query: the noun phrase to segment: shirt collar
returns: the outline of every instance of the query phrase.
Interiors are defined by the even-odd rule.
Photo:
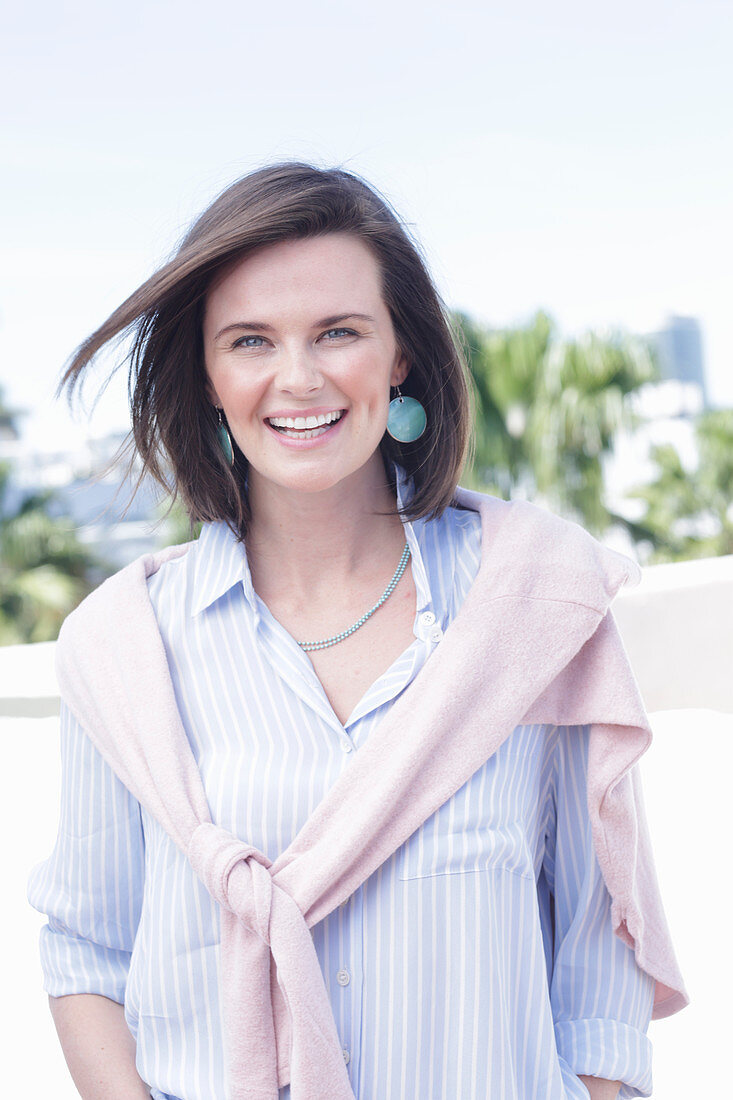
[[[191,615],[195,616],[208,607],[238,583],[242,583],[245,597],[255,607],[255,595],[244,545],[223,521],[203,525],[196,547],[193,578],[193,594]]]
[[[413,580],[416,590],[416,611],[420,613],[432,605],[432,599],[427,568],[421,548],[421,543],[424,537],[425,520],[408,520],[403,517],[402,521],[406,540],[410,550]],[[397,503],[399,508],[403,508],[414,497],[414,482],[399,465],[394,464]]]
[[[192,617],[200,613],[240,582],[247,602],[257,611],[257,602],[244,545],[224,522],[203,524],[196,546],[193,581]],[[403,518],[405,538],[410,549],[413,579],[416,587],[418,613],[432,604],[428,575],[420,544],[423,536],[424,520],[409,521]],[[393,468],[398,508],[404,507],[414,497],[414,482],[398,464]]]

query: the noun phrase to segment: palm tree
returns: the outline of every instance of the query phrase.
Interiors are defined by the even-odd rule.
[[[652,458],[659,470],[653,482],[630,491],[627,496],[645,501],[646,509],[642,522],[650,534],[650,541],[654,547],[649,561],[660,562],[733,554],[733,408],[704,412],[695,421],[695,430],[699,459],[696,470],[686,470],[676,449],[672,444],[659,445],[652,449]]]
[[[629,524],[609,510],[604,502],[603,460],[611,451],[618,432],[636,424],[628,397],[656,376],[650,350],[644,342],[619,333],[602,336],[592,333],[576,339],[560,339],[552,320],[541,311],[525,326],[497,331],[483,329],[461,314],[455,315],[456,326],[463,335],[476,394],[477,413],[476,454],[470,480],[506,498],[517,495],[536,498],[582,522],[590,530],[599,535],[613,523]]]
[[[575,340],[558,341],[547,358],[542,397],[535,405],[530,427],[538,489],[549,496],[559,507],[576,514],[591,531],[600,534],[613,523],[626,522],[607,508],[604,499],[603,459],[612,452],[615,440],[622,430],[631,430],[639,423],[628,398],[655,377],[655,368],[649,348],[643,341],[618,333],[602,337],[592,333]]]
[[[465,314],[455,313],[452,318],[466,352],[473,382],[476,407],[475,426],[475,450],[472,468],[467,473],[467,481],[507,499],[523,488],[530,489],[532,466],[526,430],[533,402],[542,385],[542,370],[553,333],[552,321],[544,313],[537,313],[530,323],[522,327],[496,331],[482,327]]]

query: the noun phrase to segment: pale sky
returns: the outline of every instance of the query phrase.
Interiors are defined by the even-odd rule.
[[[6,14],[0,82],[6,121],[0,155],[0,380],[10,404],[32,411],[23,426],[35,445],[65,444],[127,423],[122,384],[112,388],[90,423],[71,420],[51,395],[66,356],[173,249],[188,221],[227,183],[264,162],[291,157],[354,169],[384,191],[420,238],[446,302],[497,326],[520,321],[542,306],[570,333],[591,327],[651,331],[670,313],[696,316],[702,322],[710,390],[714,403],[733,404],[733,343],[728,317],[733,288],[733,3],[707,0],[620,0],[611,6],[572,2],[413,2],[264,4],[138,0],[119,5],[41,3]]]

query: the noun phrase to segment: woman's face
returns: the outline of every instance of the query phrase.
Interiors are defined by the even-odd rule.
[[[366,476],[373,463],[382,461],[378,449],[386,427],[391,386],[402,383],[409,369],[397,345],[390,314],[382,298],[378,262],[360,239],[347,233],[334,233],[317,238],[282,242],[264,247],[233,266],[212,288],[207,297],[203,330],[209,399],[224,410],[230,431],[249,463],[250,491],[267,483],[305,492],[323,491],[350,477]]]

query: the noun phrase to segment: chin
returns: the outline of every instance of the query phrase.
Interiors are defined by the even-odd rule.
[[[306,494],[324,493],[347,481],[355,479],[354,484],[360,480],[360,475],[369,477],[370,458],[364,462],[355,466],[336,463],[334,460],[309,464],[303,462],[302,469],[276,470],[267,470],[260,468],[257,473],[263,491],[267,493],[267,486],[276,486],[278,490]]]
[[[283,488],[302,493],[315,493],[325,492],[342,482],[348,474],[339,475],[332,470],[328,471],[308,473],[304,472],[299,476],[283,480],[280,484]]]

